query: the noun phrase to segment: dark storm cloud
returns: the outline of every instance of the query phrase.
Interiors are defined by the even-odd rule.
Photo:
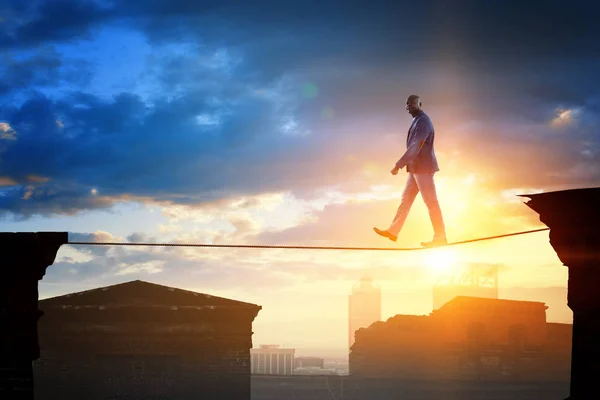
[[[8,0],[0,8],[0,15],[4,29],[0,30],[0,49],[33,48],[45,43],[69,41],[84,38],[90,34],[90,30],[102,21],[114,15],[114,11],[100,5],[100,1],[90,0],[38,0],[32,1]]]
[[[177,40],[195,35],[202,39],[211,34],[223,37],[222,43],[249,45],[285,33],[291,40],[293,36],[312,35],[321,38],[319,42],[305,43],[311,47],[292,46],[279,42],[287,57],[268,56],[274,63],[298,61],[298,57],[288,57],[296,53],[303,60],[315,53],[305,53],[310,48],[313,52],[336,43],[337,54],[358,53],[385,56],[385,61],[414,56],[400,51],[408,48],[414,50],[425,47],[455,57],[473,57],[480,54],[479,61],[514,61],[516,57],[523,62],[549,56],[582,56],[599,55],[596,38],[600,32],[595,20],[599,6],[593,2],[571,1],[566,8],[563,2],[552,0],[544,3],[494,0],[483,2],[474,0],[451,2],[436,0],[413,2],[331,1],[284,2],[273,0],[258,0],[250,7],[240,1],[206,1],[190,2],[186,0],[122,1],[110,4],[98,1],[53,0],[33,2],[33,6],[24,7],[22,2],[12,1],[3,9],[6,15],[28,16],[15,32],[14,44],[18,46],[40,41],[72,40],[98,23],[119,20],[142,27],[151,38],[158,40]]]
[[[595,57],[600,55],[600,46],[596,39],[600,34],[600,28],[596,22],[600,6],[592,2],[572,1],[567,8],[561,1],[529,2],[492,0],[484,2],[474,0],[451,2],[435,0],[414,2],[402,1],[393,2],[349,1],[343,3],[332,1],[283,2],[266,0],[253,2],[253,7],[247,7],[237,2],[190,2],[182,0],[171,1],[131,2],[119,3],[121,15],[137,16],[136,20],[152,39],[194,37],[205,39],[212,34],[223,38],[221,42],[253,49],[247,53],[257,64],[282,71],[293,67],[299,63],[304,66],[314,61],[314,57],[355,63],[365,57],[376,65],[399,66],[418,57],[438,57],[468,60],[469,64],[481,69],[510,68],[517,62],[524,67],[542,66],[548,62],[573,57]],[[213,23],[206,27],[197,23],[202,20]],[[152,19],[152,15],[161,15],[160,20]]]
[[[14,53],[6,53],[0,57],[0,97],[9,95],[20,90],[26,90],[32,87],[54,87],[63,84],[75,84],[84,85],[91,79],[92,73],[91,66],[83,60],[65,60],[55,50],[51,45],[40,48],[38,52],[32,55],[23,57],[16,57]]]
[[[598,148],[598,104],[593,97],[600,89],[597,75],[599,26],[593,22],[596,6],[570,2],[567,8],[555,1],[536,6],[513,2],[438,1],[404,2],[303,2],[257,1],[250,7],[230,2],[122,1],[109,6],[101,2],[40,1],[27,9],[12,1],[2,15],[20,15],[20,20],[5,18],[6,30],[0,41],[8,49],[30,48],[39,43],[57,43],[80,39],[104,24],[121,23],[144,32],[152,45],[179,42],[193,43],[193,51],[183,55],[154,54],[153,74],[161,85],[152,107],[130,92],[106,101],[81,91],[57,100],[35,93],[21,105],[2,105],[0,118],[16,130],[18,140],[2,144],[2,175],[22,183],[27,175],[49,176],[51,181],[29,187],[7,189],[0,201],[1,209],[25,216],[109,207],[113,202],[105,197],[129,194],[188,204],[233,195],[287,189],[302,193],[320,186],[344,183],[348,176],[357,176],[362,164],[391,147],[375,131],[384,127],[401,132],[389,159],[399,156],[407,117],[401,105],[407,92],[418,92],[441,122],[449,114],[462,122],[483,121],[479,129],[459,131],[451,138],[440,137],[440,146],[460,143],[477,171],[477,164],[498,169],[505,185],[569,181],[583,162],[589,174],[581,179],[589,183],[600,178],[593,167],[597,161],[581,158],[581,152]],[[60,81],[56,71],[63,62],[53,54],[32,59],[28,68],[8,67],[3,92]],[[548,123],[559,106],[584,109],[578,119],[560,134],[518,126]],[[202,51],[226,48],[232,58],[241,63],[220,68],[193,67]],[[301,128],[314,132],[306,137],[280,134],[284,116],[295,117]],[[455,91],[443,96],[434,74],[449,70],[447,79],[455,79]],[[285,81],[289,77],[289,86],[276,90],[276,100],[250,94]],[[219,115],[221,124],[201,127],[194,120],[199,114]],[[317,92],[313,97],[303,95],[302,82],[313,82]],[[543,174],[561,168],[563,178]],[[355,164],[345,160],[349,152],[357,156]],[[334,110],[332,119],[323,116],[326,109]],[[98,188],[99,196],[90,195],[91,188]],[[174,87],[178,95],[167,100]],[[461,95],[472,100],[461,102]]]
[[[600,46],[595,38],[600,34],[600,28],[597,23],[597,17],[600,7],[598,3],[587,1],[572,1],[567,7],[563,1],[555,0],[540,2],[524,2],[493,0],[484,2],[474,1],[459,1],[452,6],[447,16],[452,22],[449,31],[455,30],[460,40],[460,46],[470,53],[462,54],[468,56],[473,52],[481,55],[481,61],[499,62],[503,66],[516,60],[528,63],[536,61],[545,62],[573,57],[600,57]]]
[[[49,177],[50,181],[19,187],[8,188],[0,199],[2,208],[28,216],[38,213],[71,212],[77,209],[103,208],[111,204],[105,196],[118,196],[124,193],[186,203],[191,203],[239,193],[259,193],[265,190],[276,190],[295,186],[313,186],[307,176],[313,176],[320,169],[318,160],[324,156],[324,150],[315,147],[320,143],[307,143],[298,137],[281,135],[276,128],[276,110],[270,102],[238,98],[235,109],[224,120],[217,135],[205,131],[193,121],[201,110],[213,111],[203,103],[204,94],[193,92],[149,110],[134,95],[122,94],[109,102],[82,93],[56,102],[40,94],[18,107],[4,108],[2,116],[17,133],[17,140],[8,142],[2,158],[3,174],[22,184],[29,175]],[[98,196],[91,194],[92,189],[98,189]]]
[[[150,38],[156,40],[191,38],[220,42],[227,45],[258,46],[248,54],[256,60],[270,60],[262,66],[277,65],[283,71],[298,61],[306,63],[314,57],[322,58],[324,54],[332,52],[331,58],[347,55],[355,62],[359,54],[374,57],[375,63],[399,62],[420,55],[439,55],[476,61],[479,67],[510,66],[517,60],[522,65],[567,57],[599,57],[600,47],[596,39],[600,34],[600,28],[595,20],[600,7],[594,2],[571,1],[566,8],[563,2],[552,0],[544,3],[494,0],[483,2],[474,0],[451,2],[436,0],[413,2],[322,1],[284,2],[273,0],[258,0],[250,7],[240,1],[216,1],[158,0],[141,2],[129,0],[111,3],[96,1],[53,0],[33,2],[33,6],[25,8],[21,2],[13,1],[3,8],[6,15],[28,16],[14,33],[16,46],[43,41],[71,41],[101,22],[122,21],[144,29]],[[305,37],[319,40],[301,43],[296,39]],[[268,47],[260,47],[261,42],[267,43]]]

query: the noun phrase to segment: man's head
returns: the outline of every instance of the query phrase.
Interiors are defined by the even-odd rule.
[[[406,103],[406,109],[410,114],[414,116],[419,113],[420,110],[422,105],[420,97],[417,95],[411,95],[407,98]]]

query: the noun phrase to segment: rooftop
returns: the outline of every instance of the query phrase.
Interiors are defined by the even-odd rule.
[[[431,313],[431,315],[442,314],[447,311],[459,309],[467,310],[488,309],[504,310],[507,311],[512,310],[516,311],[519,310],[544,311],[549,308],[542,302],[527,301],[503,299],[465,296],[456,296],[436,310]]]
[[[138,280],[118,284],[44,299],[39,301],[40,306],[61,306],[90,307],[113,306],[129,306],[180,307],[198,307],[255,308],[262,309],[258,305],[186,290],[156,284]]]

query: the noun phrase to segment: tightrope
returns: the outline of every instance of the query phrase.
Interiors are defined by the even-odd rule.
[[[145,243],[135,242],[96,242],[74,241],[69,241],[68,244],[75,245],[90,245],[113,246],[143,246],[166,247],[190,247],[213,248],[235,248],[258,249],[285,249],[308,250],[332,250],[355,251],[413,251],[430,249],[434,247],[415,247],[411,248],[389,247],[350,247],[328,246],[311,246],[289,245],[267,245],[245,244],[209,244],[187,243],[157,243],[149,242]],[[451,242],[445,245],[436,247],[437,248],[489,240],[533,233],[549,230],[551,228],[542,228],[538,229],[511,233],[472,239],[454,242]]]

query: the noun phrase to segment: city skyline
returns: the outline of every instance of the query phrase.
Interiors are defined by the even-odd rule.
[[[254,321],[253,349],[263,346],[269,346],[274,344],[283,348],[293,348],[297,357],[323,357],[328,360],[347,360],[349,351],[347,344],[349,331],[348,304],[348,287],[344,296],[346,309],[344,315],[339,318],[328,318],[337,323],[329,325],[338,330],[337,335],[344,334],[346,338],[346,346],[332,345],[302,345],[302,341],[299,347],[293,337],[285,337],[286,329],[310,335],[314,328],[310,326],[303,325],[301,321],[290,327],[285,322],[272,326],[266,325],[274,335],[264,335],[256,328],[261,326],[261,315],[269,310],[263,307]],[[428,315],[433,311],[434,297],[434,285],[436,281],[432,280],[432,286],[427,290],[423,291],[417,299],[425,303],[429,302],[431,306],[420,313],[404,312],[394,312],[394,310],[402,310],[402,305],[395,302],[399,298],[405,300],[408,304],[411,298],[414,302],[414,292],[405,294],[381,292],[383,310],[384,299],[387,299],[389,316],[382,313],[381,321],[385,321],[389,318],[399,315]],[[527,293],[527,289],[509,288],[504,290],[500,289],[498,298],[510,300],[541,301],[536,294]],[[557,299],[555,303],[551,303],[546,313],[548,322],[572,323],[572,318],[561,319],[551,317],[557,314],[553,307],[562,305],[561,293],[567,294],[558,289],[556,295]],[[464,272],[468,270],[468,264],[463,265],[455,265],[455,277],[460,278]],[[230,299],[245,302],[249,300],[235,296]],[[449,269],[444,268],[445,278],[448,279]],[[358,281],[354,281],[351,287],[355,286]],[[98,289],[97,285],[88,289]],[[502,271],[502,266],[495,266]],[[264,340],[265,336],[272,340]],[[436,280],[439,276],[432,275]],[[216,295],[213,293],[207,293],[203,294]],[[47,297],[40,296],[40,300]],[[255,304],[262,306],[260,302]]]

